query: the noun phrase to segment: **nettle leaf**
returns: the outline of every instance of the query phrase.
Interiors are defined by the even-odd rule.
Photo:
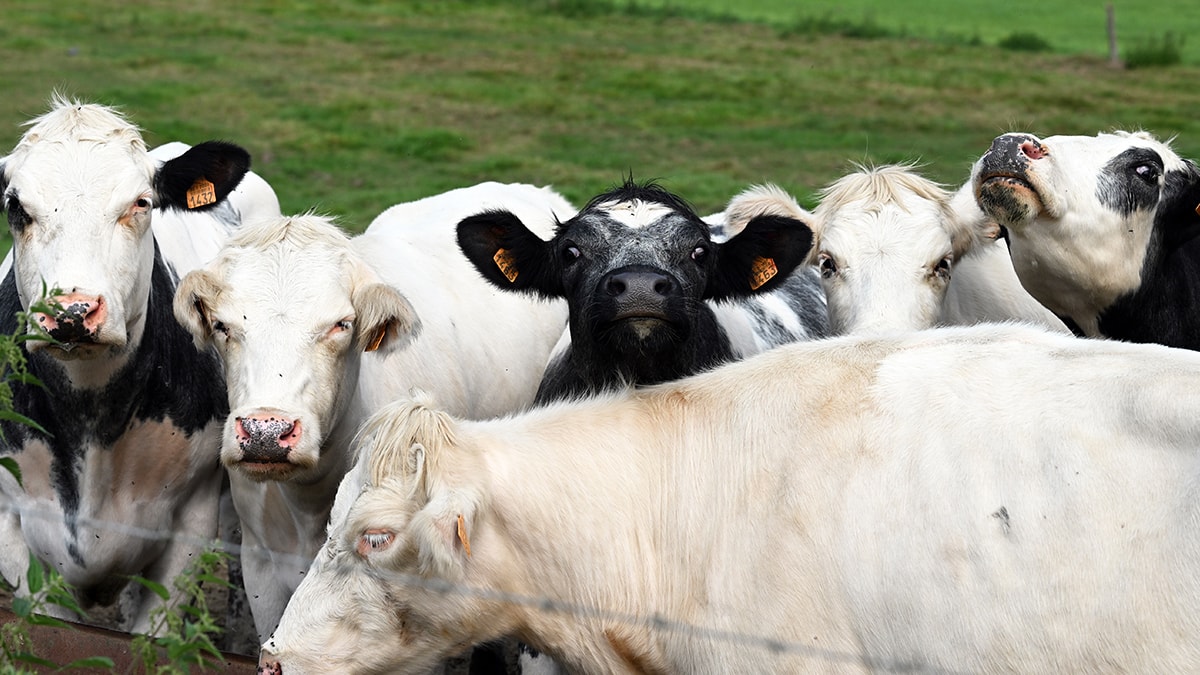
[[[150,590],[160,597],[164,601],[168,601],[170,597],[170,592],[164,585],[137,575],[132,575],[130,579],[140,584],[144,587]]]
[[[41,592],[45,584],[45,571],[40,561],[30,551],[29,560],[26,576],[28,593],[33,596]]]
[[[16,480],[19,486],[23,487],[23,480],[21,471],[17,462],[13,457],[4,457],[0,459],[0,466],[10,472]]]

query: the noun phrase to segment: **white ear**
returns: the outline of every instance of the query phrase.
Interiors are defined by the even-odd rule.
[[[352,295],[352,303],[356,311],[358,324],[357,335],[358,346],[362,351],[389,350],[403,345],[419,331],[419,325],[415,310],[403,295],[390,286],[382,283],[371,283],[355,288]]]
[[[223,288],[216,276],[206,270],[194,270],[186,275],[180,282],[173,300],[173,310],[177,321],[192,335],[197,348],[204,349],[212,338],[212,306]]]
[[[478,499],[473,493],[461,489],[443,489],[434,494],[429,501],[413,518],[410,524],[410,535],[418,551],[418,572],[424,576],[456,580],[461,579],[466,562],[471,556],[471,544],[470,535],[478,529]]]

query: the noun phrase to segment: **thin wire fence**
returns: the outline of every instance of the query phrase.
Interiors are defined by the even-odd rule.
[[[780,639],[772,636],[698,626],[658,614],[648,616],[623,612],[544,596],[523,595],[453,583],[446,580],[372,568],[372,572],[391,583],[445,595],[457,595],[533,608],[541,611],[569,615],[579,620],[637,626],[656,633],[672,632],[694,639],[765,650],[778,655],[796,655],[828,662],[868,665],[860,654],[834,650]],[[307,568],[312,559],[255,547],[246,547],[234,542],[209,540],[81,516],[76,522],[80,526],[104,530],[126,536],[155,541],[176,541],[198,549],[215,547],[235,558],[260,555],[272,560],[289,562]],[[57,511],[22,508],[20,512],[22,519],[42,519],[54,522],[62,517]],[[12,513],[18,510],[12,503],[0,505],[0,512]],[[909,669],[884,666],[884,670],[895,672]]]

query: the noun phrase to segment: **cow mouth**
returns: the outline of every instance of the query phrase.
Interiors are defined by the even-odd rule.
[[[299,466],[289,461],[283,461],[249,458],[236,462],[233,466],[249,478],[258,482],[271,481],[283,481],[300,470]]]
[[[981,173],[977,181],[977,195],[979,206],[991,217],[998,221],[1001,225],[1016,226],[1032,221],[1044,211],[1044,203],[1038,190],[1028,176],[1011,172],[996,171]]]

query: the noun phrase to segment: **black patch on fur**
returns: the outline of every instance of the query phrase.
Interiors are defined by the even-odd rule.
[[[1159,203],[1160,193],[1159,179],[1163,173],[1163,161],[1161,155],[1151,148],[1136,147],[1128,149],[1112,158],[1100,171],[1097,182],[1097,198],[1103,206],[1126,217],[1138,211],[1147,211],[1152,209]],[[1152,173],[1141,174],[1138,169],[1148,170]],[[1151,175],[1153,180],[1147,180]]]
[[[200,211],[210,209],[224,202],[226,198],[237,186],[250,168],[251,158],[246,150],[234,144],[222,141],[207,141],[192,147],[182,154],[163,163],[159,168],[154,178],[154,188],[159,201],[158,208],[187,209],[187,192],[199,178],[204,178],[213,183],[217,202],[191,210]]]
[[[1172,171],[1165,176],[1163,191],[1153,226],[1153,234],[1141,273],[1141,283],[1138,289],[1118,299],[1100,315],[1099,325],[1101,333],[1108,337],[1134,342],[1156,343],[1200,351],[1200,237],[1200,214],[1195,213],[1200,201],[1200,172],[1194,164],[1188,163],[1184,169]]]
[[[222,370],[214,352],[197,352],[190,335],[175,321],[171,303],[178,280],[161,257],[156,244],[144,335],[129,362],[104,388],[85,390],[71,388],[58,364],[42,350],[29,355],[29,369],[46,387],[13,384],[13,408],[37,422],[53,434],[48,437],[26,426],[6,421],[0,422],[4,433],[0,455],[18,455],[27,439],[41,439],[52,452],[51,483],[72,528],[81,493],[84,449],[90,441],[109,449],[135,420],[168,420],[190,436],[214,420],[221,420],[229,413]],[[16,312],[23,310],[16,289],[13,269],[0,284],[0,331],[11,334],[16,328]],[[147,447],[144,452],[162,452],[161,448]]]

